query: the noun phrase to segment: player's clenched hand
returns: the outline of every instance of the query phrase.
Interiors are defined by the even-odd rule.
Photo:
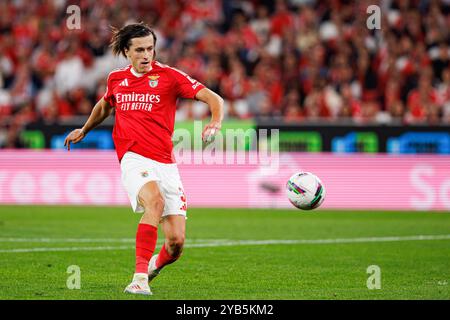
[[[75,129],[67,136],[64,142],[64,146],[67,146],[67,150],[71,151],[70,150],[70,144],[73,143],[75,144],[76,143],[80,142],[85,136],[86,135],[83,129]]]
[[[206,142],[211,140],[210,139],[221,129],[221,121],[217,121],[213,120],[211,122],[204,127],[202,134],[202,140]]]

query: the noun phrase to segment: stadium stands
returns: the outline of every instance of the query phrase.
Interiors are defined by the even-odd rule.
[[[157,60],[180,68],[226,98],[226,119],[272,119],[291,124],[300,124],[318,120],[335,123],[345,120],[358,124],[420,124],[433,125],[450,123],[450,3],[446,1],[411,0],[407,1],[383,1],[381,5],[381,30],[369,30],[366,25],[367,7],[374,1],[318,1],[310,0],[244,1],[206,0],[174,1],[166,0],[144,1],[80,0],[81,28],[73,31],[66,26],[68,1],[0,1],[0,147],[22,147],[20,133],[27,124],[39,122],[56,125],[81,116],[85,119],[94,104],[104,94],[106,77],[110,70],[127,64],[126,59],[113,57],[109,48],[110,26],[120,27],[129,22],[144,21],[155,28],[158,36]],[[208,116],[208,109],[200,103],[182,101],[177,114],[177,120],[203,119]]]

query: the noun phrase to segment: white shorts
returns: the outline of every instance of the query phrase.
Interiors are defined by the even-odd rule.
[[[122,182],[127,192],[133,211],[139,213],[143,213],[144,209],[138,200],[138,194],[143,185],[151,181],[156,182],[164,199],[165,203],[164,209],[162,217],[169,215],[182,215],[186,217],[187,204],[186,199],[176,163],[161,163],[132,152],[128,151],[123,157],[120,164],[122,175]]]

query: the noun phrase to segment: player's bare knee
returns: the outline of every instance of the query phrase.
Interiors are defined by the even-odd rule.
[[[183,234],[176,234],[169,237],[168,236],[167,242],[169,249],[171,255],[176,256],[180,254],[181,254],[184,245],[185,237]]]
[[[184,235],[180,234],[179,234],[168,237],[168,242],[171,247],[172,246],[182,247],[184,244],[185,239]]]

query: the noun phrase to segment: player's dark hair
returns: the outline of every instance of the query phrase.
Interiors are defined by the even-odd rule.
[[[156,46],[157,37],[155,33],[148,25],[143,22],[139,22],[141,23],[136,23],[127,25],[119,29],[111,27],[113,33],[110,46],[112,49],[114,55],[119,55],[121,54],[126,57],[125,50],[130,48],[132,38],[144,37],[152,35],[154,39],[154,45]]]

